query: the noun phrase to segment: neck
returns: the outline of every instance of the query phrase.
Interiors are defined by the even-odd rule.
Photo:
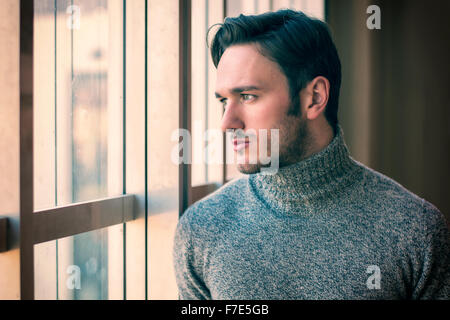
[[[280,163],[281,166],[285,166],[296,163],[303,160],[308,158],[318,153],[325,148],[331,143],[334,138],[336,133],[326,120],[322,120],[325,122],[318,125],[308,125],[307,132],[307,136],[303,137],[307,140],[302,145],[302,152],[296,155],[291,155],[291,158],[287,159],[282,163]]]
[[[339,132],[335,132],[325,119],[321,119],[323,123],[319,126],[309,126],[308,132],[312,137],[313,144],[309,151],[304,158],[305,159],[313,155],[318,153],[325,148],[332,142],[334,138]]]
[[[299,212],[313,212],[312,207],[322,205],[338,195],[345,187],[353,182],[357,166],[354,161],[350,158],[349,153],[344,141],[342,128],[338,126],[335,136],[319,150],[300,161],[283,167],[280,167],[276,173],[271,175],[260,173],[250,175],[249,181],[256,194],[272,209],[277,212],[292,214]]]

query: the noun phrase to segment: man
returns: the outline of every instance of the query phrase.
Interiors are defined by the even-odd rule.
[[[350,158],[337,117],[338,102],[341,76],[339,57],[326,25],[299,12],[283,10],[262,15],[227,18],[218,30],[212,42],[211,51],[217,70],[216,95],[224,105],[222,131],[256,132],[258,142],[265,137],[260,129],[279,129],[279,170],[273,174],[262,174],[266,164],[250,162],[250,139],[235,139],[235,152],[245,161],[237,166],[246,175],[230,182],[217,191],[188,208],[179,221],[174,242],[174,260],[180,299],[448,299],[450,295],[450,234],[443,217],[438,209],[389,178]]]

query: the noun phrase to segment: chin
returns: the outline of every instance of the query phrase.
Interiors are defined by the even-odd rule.
[[[258,164],[238,164],[237,167],[238,171],[244,174],[250,174],[259,173],[261,169],[261,166]]]

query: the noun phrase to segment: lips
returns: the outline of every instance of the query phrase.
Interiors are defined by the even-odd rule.
[[[235,139],[231,142],[233,142],[233,147],[234,151],[237,151],[241,150],[249,145],[249,141],[245,139]]]

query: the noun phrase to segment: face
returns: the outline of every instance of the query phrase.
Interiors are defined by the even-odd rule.
[[[262,167],[270,166],[270,164],[262,164],[259,147],[261,139],[267,138],[266,150],[263,154],[271,155],[271,129],[278,129],[279,139],[279,167],[301,161],[309,142],[309,137],[306,119],[300,111],[298,116],[288,115],[290,108],[301,108],[291,104],[289,93],[288,81],[276,63],[261,55],[254,45],[235,45],[227,48],[222,56],[217,69],[216,96],[224,106],[224,112],[221,125],[222,131],[244,132],[247,143],[234,143],[234,151],[237,157],[239,171],[247,174],[260,172]],[[250,153],[256,151],[256,162],[251,160]],[[266,129],[267,135],[259,129]]]

